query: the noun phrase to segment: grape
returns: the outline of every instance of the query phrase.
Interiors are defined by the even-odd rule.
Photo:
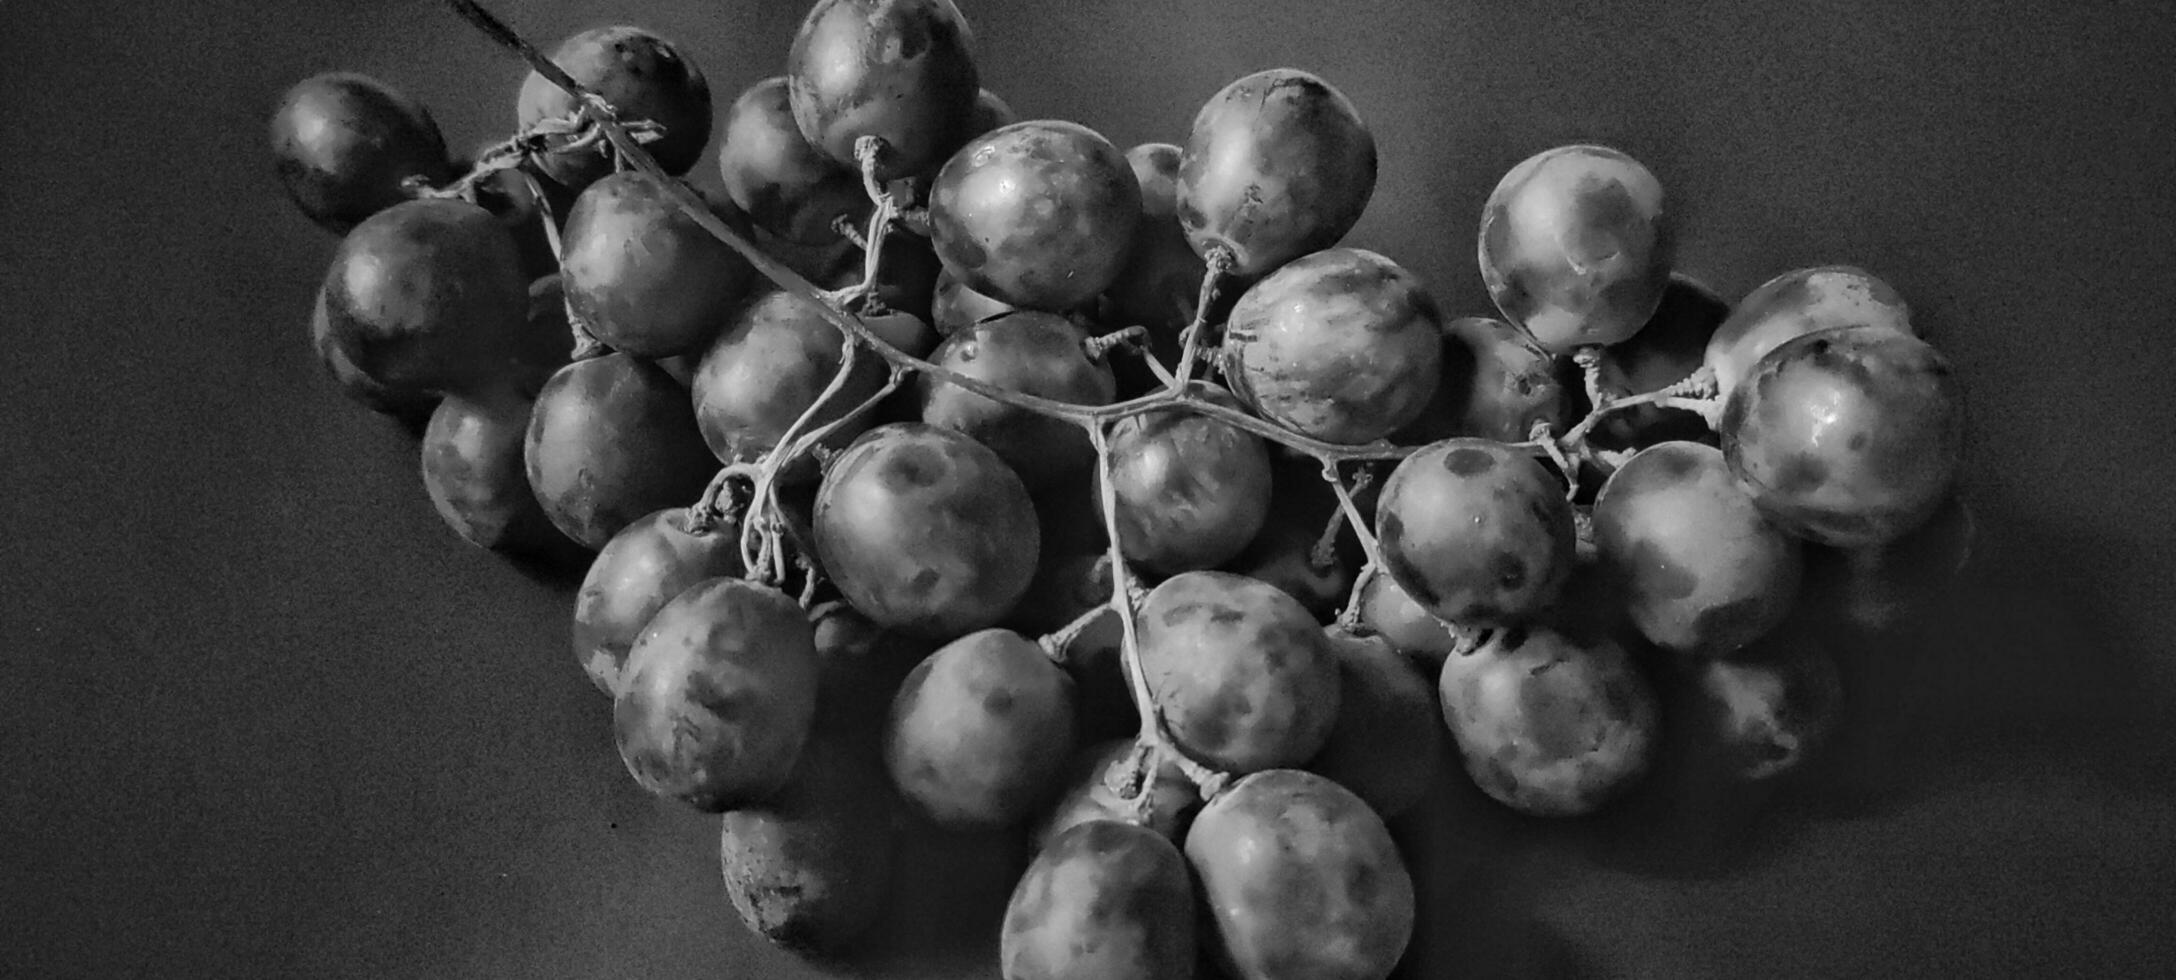
[[[1854,326],[1821,331],[1786,342],[1765,355],[1727,401],[1719,429],[1728,466],[1766,516],[1786,530],[1820,544],[1852,548],[1878,545],[1925,524],[1947,497],[1961,465],[1964,436],[1963,393],[1948,360],[1925,342],[1886,327]]]
[[[523,441],[533,403],[529,395],[512,389],[484,395],[447,397],[435,410],[421,444],[421,474],[427,492],[441,518],[467,542],[488,549],[540,558],[567,553],[567,540],[553,525],[536,500],[524,472]]]
[[[1159,980],[1190,975],[1196,957],[1192,877],[1178,848],[1163,836],[1143,827],[1114,820],[1096,820],[1072,827],[1041,850],[1017,885],[1007,909],[1001,932],[1001,959],[1007,980]]]
[[[1692,442],[1665,442],[1638,452],[1607,480],[1593,508],[1594,538],[1599,559],[1621,585],[1630,620],[1649,641],[1665,648],[1701,655],[1726,655],[1765,634],[1783,620],[1797,601],[1803,569],[1800,543],[1765,520],[1751,498],[1737,486],[1720,450]]]
[[[976,291],[966,285],[947,268],[939,272],[933,289],[931,323],[940,336],[948,337],[985,319],[1017,310],[1015,306]]]
[[[1441,372],[1432,399],[1413,421],[1391,437],[1401,445],[1423,445],[1459,435],[1510,443],[1526,440],[1538,422],[1562,429],[1570,414],[1571,400],[1561,363],[1517,328],[1494,318],[1464,317],[1451,320],[1442,329]]]
[[[1136,612],[1140,663],[1174,740],[1193,758],[1237,774],[1300,764],[1321,750],[1338,713],[1340,681],[1336,658],[1318,624],[1297,601],[1269,584],[1225,572],[1197,571],[1175,575],[1152,590]]]
[[[562,278],[570,309],[598,339],[617,351],[651,359],[701,351],[752,286],[753,269],[739,253],[704,229],[671,198],[664,184],[633,170],[599,179],[581,194],[568,218],[563,240]],[[728,225],[738,223],[740,217],[727,206]]]
[[[1334,616],[1351,589],[1362,563],[1357,537],[1344,524],[1335,495],[1320,475],[1320,465],[1312,461],[1300,462],[1272,454],[1271,502],[1262,528],[1236,557],[1223,565],[1222,569],[1267,583],[1294,598],[1313,616],[1325,622]],[[1326,529],[1334,516],[1341,523],[1327,550],[1322,546]]]
[[[1836,661],[1804,631],[1787,627],[1774,632],[1729,660],[1703,660],[1689,667],[1693,703],[1686,712],[1690,724],[1718,757],[1729,774],[1741,780],[1769,780],[1799,767],[1831,733],[1839,720],[1843,693]]]
[[[1334,628],[1327,634],[1340,671],[1340,708],[1328,741],[1305,768],[1332,779],[1353,792],[1384,820],[1393,819],[1419,804],[1433,783],[1445,757],[1444,732],[1434,690],[1385,638],[1354,636]]]
[[[704,353],[691,381],[695,417],[706,443],[720,461],[755,461],[774,448],[793,422],[809,409],[843,367],[841,330],[823,317],[823,308],[794,294],[776,290],[745,304]],[[843,385],[802,429],[802,434],[837,419],[881,390],[889,373],[878,355],[863,349]],[[826,437],[825,444],[840,449],[870,426],[866,414]],[[817,475],[811,457],[784,471],[795,480],[813,480]]]
[[[979,137],[953,154],[937,175],[930,196],[931,239],[941,260],[961,283],[998,300],[1029,309],[1060,311],[1086,304],[1111,284],[1124,264],[1141,211],[1140,189],[1122,153],[1097,132],[1069,121],[1045,120],[1015,123]]]
[[[637,782],[652,793],[679,799],[703,812],[720,812],[761,802],[779,791],[788,780],[809,733],[815,709],[817,678],[813,634],[800,606],[776,589],[732,578],[716,578],[694,585],[661,607],[634,643],[615,695],[613,722],[621,757]]]
[[[991,827],[1015,825],[1046,803],[1057,788],[1057,775],[1073,749],[1074,727],[1071,682],[1034,642],[1005,629],[986,629],[963,636],[932,653],[907,676],[892,704],[885,743],[885,762],[899,792],[937,825],[958,828]]]
[[[1441,316],[1434,302],[1411,274],[1379,253],[1338,247],[1292,261],[1246,291],[1229,314],[1223,356],[1224,371],[1237,393],[1266,418],[1322,441],[1356,445],[1378,440],[1414,420],[1426,408],[1441,377]]]
[[[836,953],[849,948],[881,920],[891,898],[897,838],[892,822],[894,798],[878,759],[837,734],[818,733],[805,742],[791,777],[776,795],[762,804],[726,811],[721,818],[720,865],[728,896],[743,923],[783,948],[810,953]]]
[[[858,166],[855,143],[866,135],[883,140],[883,152],[877,155],[875,176],[880,182],[915,176],[935,168],[968,139],[980,90],[971,29],[951,0],[818,0],[799,27],[789,52],[788,71],[790,101],[799,129],[808,142],[841,163]]]
[[[553,375],[540,392],[525,439],[525,460],[529,481],[545,511],[562,532],[584,546],[597,550],[633,521],[666,506],[693,504],[717,468],[694,422],[686,392],[661,369],[648,362],[615,354],[574,362]]]
[[[840,733],[876,745],[880,734],[869,721],[886,714],[907,674],[935,649],[934,645],[881,628],[847,602],[833,600],[816,605],[809,611],[818,657],[819,687],[815,726],[818,731]]]
[[[1205,258],[1218,248],[1231,254],[1231,273],[1247,279],[1257,278],[1296,258],[1334,246],[1357,221],[1373,192],[1377,171],[1376,142],[1347,97],[1316,75],[1293,68],[1258,71],[1227,84],[1198,111],[1191,127],[1178,178],[1177,215],[1196,251]]]
[[[1644,394],[1681,381],[1702,366],[1707,343],[1730,313],[1730,306],[1703,283],[1673,272],[1654,315],[1634,336],[1601,352],[1599,375],[1603,389],[1618,395]],[[1712,432],[1700,417],[1687,410],[1644,404],[1614,412],[1598,424],[1589,440],[1608,448],[1640,448],[1671,440],[1702,441],[1712,439]]]
[[[1860,268],[1839,265],[1802,268],[1781,274],[1754,289],[1716,330],[1703,351],[1703,362],[1714,371],[1720,395],[1728,397],[1770,350],[1793,338],[1834,327],[1871,326],[1916,336],[1906,302],[1885,282]]]
[[[426,426],[440,400],[440,396],[425,389],[397,389],[382,384],[361,371],[335,343],[325,303],[325,293],[321,290],[316,295],[311,322],[312,346],[320,365],[345,397],[379,414],[393,418],[417,433]]]
[[[1389,574],[1378,572],[1367,580],[1360,594],[1361,622],[1389,642],[1400,652],[1433,669],[1440,669],[1442,661],[1456,649],[1460,638],[1447,625],[1432,615],[1399,586]]]
[[[1528,331],[1545,350],[1561,354],[1583,346],[1616,344],[1633,336],[1650,319],[1661,299],[1674,258],[1674,228],[1659,181],[1639,162],[1614,148],[1572,144],[1543,151],[1514,166],[1497,185],[1486,203],[1479,236],[1480,270],[1494,302],[1508,320]]]
[[[1493,441],[1458,437],[1432,444],[1403,459],[1384,485],[1377,509],[1376,529],[1386,569],[1401,588],[1437,618],[1464,625],[1507,625],[1528,618],[1554,601],[1574,561],[1573,515],[1557,480],[1532,457]]]
[[[1572,816],[1591,812],[1621,793],[1648,770],[1657,740],[1658,711],[1655,693],[1617,642],[1605,636],[1580,642],[1549,627],[1534,626],[1496,630],[1473,654],[1447,659],[1438,685],[1445,719],[1461,750],[1467,771],[1483,792],[1518,811],[1539,816]]]
[[[375,78],[347,71],[314,75],[289,88],[271,118],[269,130],[276,171],[290,199],[310,219],[330,231],[343,235],[369,216],[410,198],[403,182],[419,176],[427,187],[441,187],[455,176],[440,131],[426,108]]]
[[[1245,776],[1207,804],[1188,832],[1183,850],[1199,879],[1221,964],[1239,980],[1286,980],[1300,977],[1381,980],[1389,975],[1411,940],[1415,917],[1413,882],[1382,819],[1354,794],[1321,775],[1279,768]]]
[[[1078,405],[1104,405],[1115,398],[1115,381],[1108,363],[1090,358],[1082,345],[1087,336],[1075,325],[1057,314],[1019,311],[977,323],[946,338],[930,358],[935,364],[1005,389]],[[1039,490],[1089,469],[1095,454],[1084,430],[1070,421],[1003,404],[927,374],[919,382],[922,421],[959,431],[994,450],[1020,477],[1029,490]]]
[[[985,88],[978,91],[968,130],[968,138],[972,139],[1018,121],[1018,115],[1006,100]]]
[[[1235,557],[1264,525],[1272,495],[1269,456],[1260,438],[1205,415],[1173,410],[1130,416],[1113,425],[1109,437],[1111,480],[1115,493],[1120,541],[1128,560],[1153,571],[1170,573],[1215,567]],[[1231,406],[1233,399],[1220,394],[1210,397]]]
[[[873,204],[866,195],[859,174],[812,147],[802,136],[791,110],[787,78],[780,76],[757,82],[738,97],[729,111],[718,159],[725,190],[735,204],[758,227],[780,238],[799,243],[827,243],[840,240],[833,224],[842,218],[858,227],[865,224]]]
[[[1200,801],[1193,783],[1171,763],[1150,757],[1144,777],[1149,802],[1145,812],[1137,813],[1132,802],[1121,798],[1110,782],[1135,749],[1133,738],[1116,738],[1085,748],[1070,761],[1062,785],[1068,787],[1033,832],[1037,849],[1046,849],[1053,840],[1075,826],[1098,820],[1140,820],[1141,825],[1168,838],[1178,839]]]
[[[522,346],[529,300],[514,242],[490,212],[459,200],[421,199],[394,205],[363,220],[341,242],[322,285],[330,344],[362,374],[390,390],[476,391],[505,382]]]
[[[579,84],[599,94],[617,110],[620,121],[648,120],[663,127],[663,137],[643,147],[669,175],[689,172],[703,153],[712,132],[713,100],[705,74],[673,43],[649,31],[633,26],[606,26],[569,36],[553,53],[550,59]],[[614,172],[612,161],[601,148],[556,150],[540,158],[544,174],[577,193]],[[569,117],[578,107],[574,97],[533,70],[524,80],[518,100],[517,121],[524,130],[542,121]]]
[[[1175,361],[1180,352],[1180,331],[1193,321],[1206,263],[1196,254],[1177,218],[1177,182],[1182,156],[1181,148],[1169,143],[1145,143],[1129,149],[1125,156],[1141,189],[1142,209],[1127,254],[1127,262],[1105,293],[1111,323],[1147,326],[1154,348],[1166,361]]]
[[[821,565],[853,606],[884,627],[933,638],[953,637],[1000,622],[1023,594],[1036,565],[1040,540],[1032,503],[1016,475],[993,451],[954,431],[920,423],[894,423],[865,432],[832,463],[820,487],[814,510],[814,541]]]
[[[634,642],[659,608],[699,581],[743,574],[739,544],[739,522],[729,522],[700,533],[691,528],[687,506],[669,506],[635,520],[610,538],[592,559],[575,601],[571,641],[577,659],[594,685],[608,695],[612,694]]]

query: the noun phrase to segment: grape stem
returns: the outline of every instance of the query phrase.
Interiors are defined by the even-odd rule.
[[[1051,660],[1062,665],[1068,661],[1071,645],[1078,640],[1079,636],[1101,618],[1113,612],[1112,608],[1107,602],[1095,606],[1057,630],[1038,638],[1037,643]]]
[[[1124,557],[1117,517],[1115,484],[1112,475],[1108,426],[1099,422],[1088,426],[1088,433],[1097,457],[1099,498],[1107,537],[1112,579],[1111,609],[1119,616],[1121,628],[1121,660],[1142,725],[1136,742],[1150,749],[1143,764],[1155,765],[1167,760],[1193,781],[1205,800],[1213,798],[1230,781],[1230,776],[1190,758],[1172,740],[1141,663],[1131,572]],[[1154,783],[1146,773],[1135,788],[1145,796]],[[1133,796],[1129,801],[1141,807],[1142,799]]]
[[[1229,248],[1221,244],[1212,246],[1205,254],[1206,267],[1197,301],[1197,306],[1193,322],[1184,330],[1182,352],[1176,380],[1166,389],[1175,394],[1183,394],[1187,385],[1193,378],[1197,362],[1202,359],[1202,345],[1209,328],[1208,321],[1223,281],[1235,263],[1235,258]]]

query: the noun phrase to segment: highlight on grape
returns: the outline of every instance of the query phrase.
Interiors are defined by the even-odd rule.
[[[977,67],[973,29],[951,0],[817,0],[786,52],[785,71],[732,96],[717,134],[722,197],[683,180],[711,143],[715,93],[673,41],[631,24],[588,31],[539,49],[473,0],[447,0],[458,15],[530,64],[506,139],[456,160],[426,108],[382,80],[333,71],[298,82],[271,119],[273,169],[303,215],[340,237],[310,318],[315,354],[342,393],[418,432],[424,490],[460,538],[507,555],[586,564],[570,625],[576,664],[611,701],[612,735],[631,777],[649,791],[721,818],[720,868],[739,917],[781,947],[817,953],[850,948],[884,914],[898,811],[943,827],[1032,829],[1036,849],[1002,921],[1001,970],[1011,978],[1185,977],[1210,960],[1237,978],[1387,976],[1417,929],[1413,881],[1385,825],[1448,777],[1531,816],[1577,817],[1619,800],[1687,737],[1733,781],[1785,779],[1821,750],[1847,697],[1818,623],[1889,627],[1966,560],[1973,521],[1956,488],[1966,429],[1961,383],[1890,284],[1852,265],[1785,270],[1736,304],[1681,272],[1665,177],[1611,146],[1544,146],[1504,175],[1478,219],[1475,252],[1494,315],[1444,309],[1395,258],[1342,243],[1371,200],[1380,161],[1363,107],[1313,72],[1282,67],[1231,80],[1172,141],[1122,148],[1075,120],[1018,118]]]

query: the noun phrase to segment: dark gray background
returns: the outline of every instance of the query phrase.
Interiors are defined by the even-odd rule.
[[[2176,297],[2175,111],[2167,58],[2176,38],[2168,3],[1303,2],[1276,0],[1117,4],[970,1],[986,81],[1027,116],[1075,118],[1121,144],[1181,139],[1196,107],[1238,74],[1282,64],[1319,71],[1353,98],[1378,135],[1384,167],[1373,206],[1350,240],[1400,259],[1458,313],[1486,313],[1471,244],[1481,201],[1502,171],[1533,151],[1572,140],[1615,143],[1659,173],[1682,219],[1684,269],[1734,296],[1795,265],[1857,262],[1900,287],[1969,382],[1975,431],[1967,485],[1985,531],[1980,564],[1952,610],[1889,653],[1901,664],[1890,726],[1858,742],[1843,791],[1774,813],[1719,874],[1628,852],[1710,849],[1699,828],[1534,827],[1480,807],[1455,783],[1401,831],[1420,858],[1425,906],[1414,975],[1844,976],[2149,974],[2176,962],[2176,805],[2168,724],[2176,682],[2166,386]],[[522,68],[429,2],[103,2],[0,5],[0,446],[8,491],[0,496],[0,976],[551,977],[816,975],[748,937],[733,918],[714,870],[714,821],[640,795],[613,755],[604,710],[565,645],[569,596],[455,540],[423,497],[409,440],[335,394],[308,352],[305,317],[333,241],[291,211],[270,176],[263,122],[285,85],[335,67],[372,72],[430,104],[457,148],[508,133]],[[506,1],[503,12],[539,41],[623,19],[682,40],[726,103],[744,86],[778,70],[803,3],[721,0]],[[908,870],[882,971],[897,975],[985,975],[1010,853],[972,840],[923,842]]]

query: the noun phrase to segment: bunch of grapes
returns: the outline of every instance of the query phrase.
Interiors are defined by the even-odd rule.
[[[470,1],[455,9],[531,62],[514,137],[456,163],[425,109],[377,81],[346,73],[302,81],[272,123],[279,174],[305,214],[344,237],[317,298],[316,351],[347,394],[422,427],[422,479],[440,514],[465,540],[511,554],[579,555],[588,567],[571,619],[577,661],[613,704],[613,738],[636,782],[722,819],[722,874],[746,924],[791,949],[849,947],[885,909],[899,812],[947,828],[1025,828],[1037,845],[1002,924],[1006,977],[1190,977],[1200,962],[1242,978],[1386,976],[1415,930],[1414,885],[1384,822],[1417,804],[1454,753],[1487,796],[1528,815],[1591,814],[1656,768],[1663,714],[1738,780],[1771,780],[1801,765],[1834,727],[1843,692],[1812,618],[1890,625],[1963,561],[1972,525],[1954,490],[1965,429],[1958,381],[1887,283],[1848,265],[1786,271],[1734,306],[1673,269],[1676,236],[1660,182],[1611,147],[1570,144],[1536,153],[1501,178],[1480,220],[1477,265],[1501,317],[1447,317],[1415,276],[1387,256],[1340,243],[1370,202],[1378,166],[1374,138],[1347,97],[1311,72],[1278,68],[1236,79],[1202,106],[1184,143],[1121,148],[1070,120],[1018,120],[977,74],[972,30],[950,0],[818,0],[793,40],[785,73],[741,92],[725,116],[718,196],[682,181],[709,143],[714,103],[703,72],[669,41],[633,26],[576,34],[546,56]]]

